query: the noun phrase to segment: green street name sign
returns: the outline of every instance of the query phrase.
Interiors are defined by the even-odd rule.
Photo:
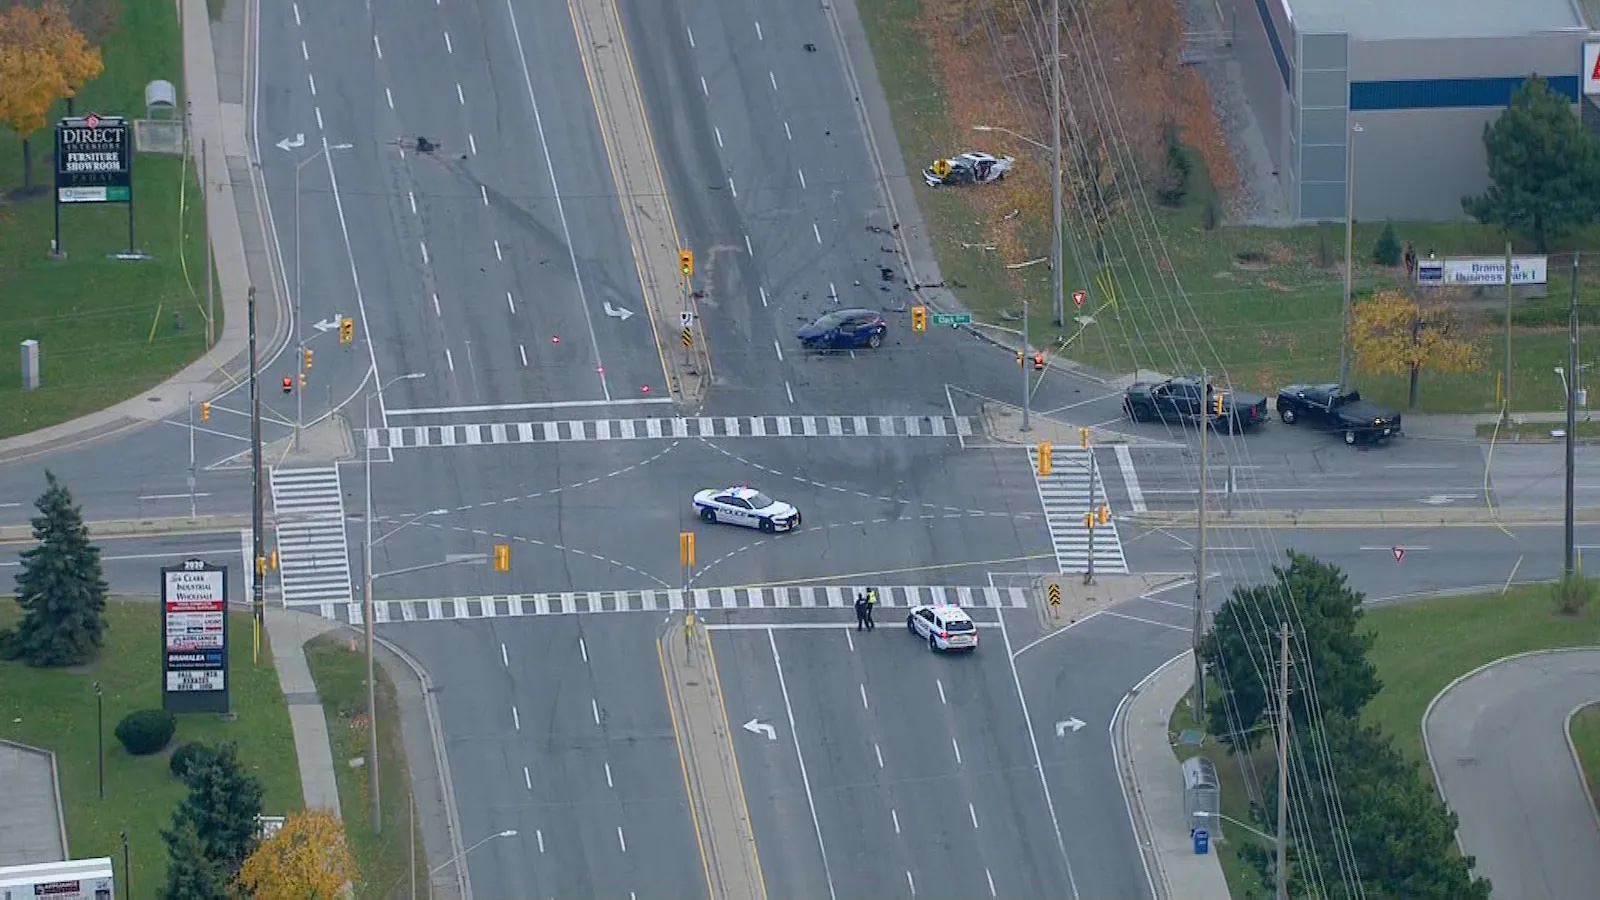
[[[963,325],[970,325],[972,322],[972,315],[967,313],[947,314],[933,314],[932,320],[934,325],[948,325],[952,326]]]

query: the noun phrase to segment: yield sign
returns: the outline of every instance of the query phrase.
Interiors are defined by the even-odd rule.
[[[1080,290],[1072,292],[1072,299],[1076,307],[1081,309],[1086,301],[1087,295],[1085,291]]]
[[[91,114],[85,118],[85,123],[89,128],[93,129],[97,128],[100,120],[96,114]]]
[[[1395,547],[1391,549],[1397,563],[1402,562],[1405,555],[1405,549],[1400,547]]]

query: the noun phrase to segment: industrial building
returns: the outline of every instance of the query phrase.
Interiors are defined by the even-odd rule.
[[[1300,221],[1341,221],[1347,216],[1347,188],[1352,184],[1356,220],[1462,218],[1461,197],[1482,193],[1489,179],[1481,131],[1500,113],[1531,72],[1547,78],[1553,90],[1583,103],[1585,119],[1600,119],[1593,97],[1600,89],[1594,70],[1600,51],[1600,33],[1594,32],[1578,0],[1216,0],[1241,73],[1246,97],[1263,135],[1292,217]]]

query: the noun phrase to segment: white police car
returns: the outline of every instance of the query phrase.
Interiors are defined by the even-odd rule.
[[[976,625],[960,607],[949,605],[920,605],[912,608],[907,618],[907,629],[918,637],[927,640],[931,651],[937,652],[953,650],[975,651],[979,639]]]
[[[765,533],[771,533],[796,530],[801,524],[801,514],[794,506],[773,499],[752,488],[740,486],[721,489],[700,490],[694,497],[694,505],[701,519],[708,524],[725,523],[755,528]]]

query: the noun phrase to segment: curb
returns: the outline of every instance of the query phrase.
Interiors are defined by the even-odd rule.
[[[236,532],[251,528],[251,517],[247,515],[208,515],[192,519],[181,517],[142,519],[117,519],[85,523],[90,536],[94,538],[122,538],[167,535],[191,535]],[[17,526],[0,526],[0,544],[13,543],[34,543],[34,538],[31,525]]]
[[[1136,812],[1134,799],[1141,794],[1137,772],[1131,764],[1126,742],[1127,736],[1126,728],[1128,711],[1149,684],[1172,666],[1192,656],[1193,651],[1187,650],[1170,659],[1149,673],[1121,699],[1113,714],[1110,725],[1112,752],[1129,820],[1139,846],[1141,859],[1151,896],[1157,900],[1166,900],[1173,894],[1158,853],[1155,849],[1142,801],[1138,803]]]
[[[1381,509],[1319,509],[1247,510],[1218,516],[1215,521],[1207,521],[1213,527],[1361,527],[1487,526],[1496,525],[1552,526],[1563,524],[1561,512],[1538,509],[1502,509],[1385,510]],[[1196,514],[1193,510],[1131,514],[1117,518],[1134,525],[1154,528],[1197,527]],[[1586,507],[1574,510],[1575,522],[1582,524],[1600,524],[1600,508]]]
[[[1579,712],[1588,707],[1597,705],[1600,701],[1594,701],[1578,705],[1569,712],[1564,722],[1563,729],[1567,745],[1585,795],[1588,800],[1589,809],[1594,817],[1597,828],[1600,828],[1600,809],[1595,806],[1594,794],[1590,787],[1588,777],[1583,767],[1582,759],[1573,741],[1571,729],[1572,721]]]

